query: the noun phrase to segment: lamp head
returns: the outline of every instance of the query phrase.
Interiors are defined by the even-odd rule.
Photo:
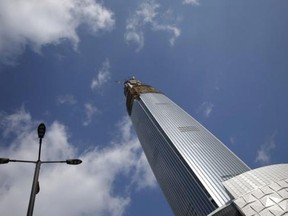
[[[38,132],[38,136],[40,139],[44,138],[45,133],[46,129],[46,127],[44,123],[40,123],[42,124],[39,124],[37,131]]]
[[[9,163],[10,159],[8,158],[0,158],[0,164],[4,164]]]
[[[78,165],[82,163],[82,160],[78,159],[70,159],[66,160],[66,163],[70,165]]]

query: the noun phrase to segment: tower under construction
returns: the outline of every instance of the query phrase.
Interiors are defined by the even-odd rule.
[[[162,93],[151,86],[143,84],[138,80],[131,78],[124,83],[124,93],[126,97],[126,107],[145,154],[155,176],[168,202],[176,216],[231,215],[281,215],[288,215],[288,164],[283,164],[264,167],[252,170],[218,139],[197,121]]]

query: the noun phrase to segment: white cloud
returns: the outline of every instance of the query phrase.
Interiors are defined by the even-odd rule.
[[[234,145],[236,141],[234,137],[230,137],[229,140],[232,145]]]
[[[159,14],[158,10],[161,6],[152,0],[146,0],[140,4],[138,8],[134,14],[127,20],[126,27],[125,40],[129,43],[133,43],[137,45],[136,51],[140,51],[144,45],[144,28],[149,25],[152,31],[162,31],[168,33],[170,37],[169,41],[171,46],[173,46],[176,39],[181,35],[181,30],[174,24],[167,23],[170,18],[165,18],[165,13]],[[171,14],[171,11],[167,11],[167,14]]]
[[[57,97],[57,102],[58,104],[62,104],[73,105],[77,103],[77,101],[73,95],[67,94],[65,95],[61,95]]]
[[[137,49],[136,50],[137,52],[141,50],[143,48],[144,44],[144,33],[141,31],[137,31],[133,29],[134,30],[130,29],[129,29],[125,36],[125,40],[129,43],[133,42],[134,43],[137,45]]]
[[[140,153],[139,154],[135,154],[136,158],[134,158],[135,163],[134,164],[135,168],[135,172],[133,174],[131,178],[131,182],[132,186],[136,186],[136,189],[139,190],[149,187],[154,187],[156,184],[156,180],[149,165],[145,155],[143,151],[142,150],[138,152]],[[138,143],[137,148],[141,145],[140,144],[137,138],[132,135],[132,124],[128,116],[127,116],[117,125],[120,130],[122,138],[123,143],[127,142],[127,143],[131,142],[132,139],[134,143]]]
[[[180,29],[174,26],[170,25],[154,25],[153,28],[154,30],[159,31],[163,31],[167,32],[172,35],[171,36],[169,40],[171,46],[173,46],[175,42],[175,40],[179,37],[181,33]]]
[[[93,0],[40,0],[42,1],[32,0],[19,1],[17,0],[11,0],[7,1],[0,1],[0,27],[0,62],[9,64],[14,62],[15,58],[25,50],[26,46],[29,46],[36,51],[38,51],[44,46],[50,44],[57,44],[64,40],[69,40],[76,48],[79,41],[79,38],[77,34],[77,28],[81,25],[85,24],[94,32],[101,30],[108,30],[112,28],[114,24],[113,13],[99,3],[97,3]]]
[[[270,162],[271,158],[271,151],[276,147],[275,138],[277,134],[277,131],[275,131],[264,144],[260,146],[260,147],[257,151],[255,162],[258,162],[262,164],[268,164]]]
[[[209,118],[213,110],[214,106],[214,104],[210,102],[206,102],[208,101],[204,102],[203,102],[198,109],[198,112],[202,113],[206,118]]]
[[[95,114],[99,113],[100,111],[94,106],[90,103],[86,103],[85,105],[84,103],[85,113],[86,119],[83,123],[84,126],[88,126],[91,122]]]
[[[155,185],[155,178],[145,156],[144,152],[142,152],[140,157],[136,164],[136,171],[133,177],[132,182],[135,186],[136,184],[136,189],[139,190],[149,187],[154,187]]]
[[[59,160],[69,158],[76,158],[80,157],[83,161],[82,165],[74,166],[70,166],[63,164],[56,165],[48,164],[42,164],[39,181],[40,181],[40,193],[37,194],[34,212],[37,215],[47,216],[50,215],[75,216],[84,215],[106,215],[119,216],[124,215],[125,210],[131,202],[130,196],[131,190],[138,189],[140,184],[144,187],[150,186],[155,186],[155,180],[150,171],[146,171],[148,167],[147,163],[141,155],[141,151],[139,143],[136,137],[131,133],[131,124],[127,116],[118,126],[119,137],[102,149],[95,147],[92,151],[84,152],[80,155],[76,152],[80,151],[72,145],[65,126],[56,121],[51,124],[46,126],[46,134],[43,141],[42,156],[42,160]],[[22,215],[27,209],[31,186],[34,167],[28,164],[18,163],[10,163],[0,166],[0,207],[2,215]],[[36,130],[34,128],[36,124],[31,118],[30,114],[21,109],[18,113],[3,117],[5,122],[11,124],[3,125],[1,119],[1,131],[18,131],[17,136],[10,134],[12,139],[9,147],[1,147],[1,157],[8,157],[12,158],[34,160],[37,155],[38,150]],[[120,176],[127,178],[127,185],[121,185],[122,188],[129,187],[129,192],[115,193],[115,180]],[[5,146],[6,139],[1,139],[1,146]],[[14,207],[17,202],[17,208]]]
[[[195,5],[199,5],[199,0],[183,0],[183,2],[181,3],[188,5],[193,5],[191,6]]]
[[[6,137],[12,134],[13,134],[16,136],[18,136],[23,133],[23,131],[29,130],[31,126],[31,125],[26,122],[31,122],[31,118],[30,114],[25,111],[24,107],[22,107],[15,113],[7,116],[3,113],[0,113],[0,125],[2,129],[2,134],[5,138]]]
[[[111,68],[110,64],[109,59],[107,59],[103,62],[102,66],[97,75],[92,81],[90,86],[92,90],[99,88],[108,81],[109,81],[111,77],[110,72],[110,68]]]

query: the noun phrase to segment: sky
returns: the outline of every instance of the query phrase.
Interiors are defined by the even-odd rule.
[[[42,148],[42,160],[65,160],[69,158],[79,158],[84,162],[76,167],[62,164],[42,164],[40,175],[40,192],[36,198],[34,215],[89,216],[120,216],[173,215],[151,171],[126,111],[122,82],[132,76],[157,88],[200,122],[248,165],[252,168],[273,164],[288,162],[288,127],[286,123],[288,115],[288,59],[288,17],[286,0],[245,0],[239,1],[213,0],[128,0],[124,2],[109,0],[40,0],[2,0],[0,7],[0,156],[13,159],[36,160],[38,151],[37,127],[42,121],[47,126]],[[0,210],[2,215],[26,215],[34,170],[34,164],[10,163],[0,166]]]

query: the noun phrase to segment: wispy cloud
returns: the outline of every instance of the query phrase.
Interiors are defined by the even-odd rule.
[[[26,111],[23,105],[18,111],[10,115],[6,115],[5,113],[1,113],[0,111],[0,128],[2,132],[3,137],[7,137],[11,135],[14,136],[19,136],[23,131],[28,130],[30,129],[31,125],[26,122],[31,122],[31,115],[28,113]],[[17,127],[17,131],[16,129]]]
[[[111,68],[110,64],[109,59],[107,59],[103,62],[102,66],[97,74],[97,75],[92,81],[90,86],[92,90],[99,88],[108,81],[109,81],[111,77],[110,72],[110,68]]]
[[[183,2],[181,3],[188,5],[193,5],[191,6],[198,5],[199,5],[199,0],[183,0]]]
[[[25,50],[26,46],[29,46],[36,51],[40,50],[42,46],[50,44],[54,45],[60,43],[65,39],[71,41],[74,47],[77,47],[79,40],[77,29],[80,25],[84,24],[90,28],[92,32],[96,32],[100,30],[110,30],[114,25],[113,13],[102,5],[92,0],[69,0],[57,1],[43,0],[39,1],[29,0],[22,1],[12,0],[7,1],[0,1],[0,24],[1,28],[0,35],[0,62],[8,64],[11,64],[15,62],[15,58]]]
[[[136,51],[140,51],[144,45],[144,28],[149,25],[152,31],[162,31],[168,33],[170,37],[169,41],[171,46],[173,46],[176,39],[181,35],[181,31],[175,24],[167,23],[169,19],[162,19],[165,17],[163,13],[159,14],[158,10],[161,6],[153,0],[146,0],[140,4],[138,8],[134,14],[127,20],[126,27],[125,40],[129,43],[133,43],[137,45]],[[171,14],[171,11],[167,11],[167,14]]]
[[[260,147],[257,151],[255,162],[257,162],[261,164],[268,164],[270,162],[271,158],[271,152],[276,146],[275,140],[277,133],[277,131],[275,131],[267,140],[264,144],[260,146]]]
[[[62,106],[62,104],[73,105],[77,103],[77,101],[73,95],[67,94],[65,95],[61,95],[57,97],[57,104],[61,104]]]
[[[141,148],[139,148],[140,144],[138,140],[134,135],[132,132],[132,124],[128,116],[127,116],[123,118],[121,122],[117,125],[120,130],[122,139],[121,137],[122,142],[130,142],[130,140],[135,140],[135,142],[139,143],[137,144],[137,148],[138,154],[134,155],[138,158],[132,159],[136,162],[134,164],[135,168],[135,172],[132,173],[131,178],[131,184],[137,191],[146,188],[151,188],[156,186],[156,180],[152,171],[149,165],[145,155]]]
[[[181,32],[179,28],[175,26],[171,25],[154,25],[153,28],[153,30],[158,31],[162,31],[167,32],[171,35],[169,41],[171,46],[173,46],[177,38],[180,36]]]
[[[131,183],[136,186],[136,190],[140,190],[148,187],[151,188],[151,187],[155,187],[156,181],[155,177],[148,163],[145,155],[142,151],[136,164],[136,168],[134,174],[132,178],[132,182]]]
[[[78,166],[68,166],[63,164],[57,165],[48,165],[42,166],[39,180],[41,189],[37,197],[37,203],[35,206],[35,215],[41,215],[45,216],[52,215],[72,216],[85,215],[101,215],[122,216],[131,202],[130,195],[140,188],[136,185],[141,185],[145,188],[155,186],[155,180],[150,171],[144,171],[148,168],[147,161],[141,157],[142,152],[138,140],[132,132],[130,120],[126,116],[115,130],[118,136],[103,148],[96,147],[89,151],[78,154],[79,150],[71,144],[71,139],[68,135],[66,126],[56,121],[50,125],[46,125],[47,130],[43,141],[42,160],[59,160],[69,158],[81,158],[84,162]],[[21,215],[27,209],[34,167],[23,163],[11,163],[0,166],[0,192],[1,196],[0,203],[1,214],[6,215]],[[1,125],[0,132],[7,131],[17,131],[16,135],[11,136],[10,142],[10,146],[5,148],[1,144],[1,157],[6,157],[32,160],[37,154],[37,136],[35,130],[37,123],[33,121],[30,114],[22,109],[18,112],[11,115],[3,116],[0,121]],[[127,178],[127,185],[121,185],[121,188],[129,188],[129,191],[115,193],[116,179],[121,176]],[[2,136],[1,143],[4,144],[8,140]],[[3,124],[4,119],[7,124]],[[142,173],[140,176],[136,173]],[[14,207],[17,202],[17,208]]]
[[[214,106],[214,104],[210,102],[206,102],[208,101],[204,102],[199,106],[198,111],[199,112],[203,114],[206,118],[209,118],[213,110]]]
[[[85,105],[84,103],[85,118],[86,118],[84,122],[83,123],[84,126],[88,126],[91,122],[93,118],[95,115],[96,114],[101,112],[97,109],[98,108],[94,106],[90,103],[86,103]]]
[[[233,145],[237,142],[236,141],[235,137],[230,137],[229,140],[232,145]]]

